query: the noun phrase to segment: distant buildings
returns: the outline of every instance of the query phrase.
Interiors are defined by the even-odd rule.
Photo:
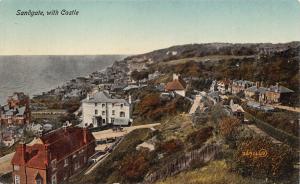
[[[255,83],[250,81],[244,80],[236,80],[238,81],[233,81],[231,86],[232,90],[232,94],[236,94],[235,95],[242,92],[243,93],[246,89],[255,85]]]
[[[21,92],[20,93],[16,92],[13,95],[8,98],[7,103],[7,104],[1,107],[0,110],[0,122],[1,126],[5,125],[9,125],[13,124],[18,125],[23,125],[27,123],[30,123],[31,119],[30,102],[30,100],[28,96]]]
[[[16,151],[11,162],[13,169],[12,177],[13,175],[14,184],[58,184],[66,182],[68,178],[79,171],[88,164],[88,158],[95,153],[95,140],[92,134],[86,128],[72,127],[62,128],[38,138],[33,145],[20,144],[16,149]]]
[[[111,98],[107,92],[103,91],[99,92],[97,92],[91,95],[88,95],[86,99],[82,101],[82,105],[83,119],[82,125],[85,126],[99,127],[109,125],[128,125],[130,122],[130,104],[124,99],[117,99]]]
[[[167,83],[165,87],[165,91],[169,91],[169,92],[171,91],[176,93],[182,96],[185,96],[186,92],[186,89],[187,85],[184,80],[181,79],[179,75],[175,74],[173,74],[173,81]]]
[[[276,85],[270,86],[269,87],[263,86],[262,82],[255,82],[244,80],[232,80],[234,81],[226,80],[222,80],[220,81],[213,81],[213,82],[210,88],[210,91],[218,91],[222,94],[231,93],[235,95],[240,94],[245,95],[246,99],[251,100],[251,99],[257,101],[261,103],[269,104],[278,103],[289,103],[291,99],[291,96],[294,91],[290,89],[280,85],[277,83]]]

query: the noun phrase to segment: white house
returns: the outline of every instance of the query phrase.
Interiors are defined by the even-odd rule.
[[[173,81],[167,83],[165,87],[165,91],[170,91],[168,92],[172,91],[184,97],[186,92],[186,88],[187,86],[185,82],[185,81],[180,78],[180,75],[174,74],[173,75]]]
[[[87,98],[82,101],[82,108],[83,120],[82,125],[84,126],[88,126],[92,125],[94,127],[99,127],[107,125],[128,125],[130,122],[130,105],[126,100],[122,99],[117,99],[111,98],[107,92],[101,91],[102,92],[97,92],[91,95],[88,95]]]

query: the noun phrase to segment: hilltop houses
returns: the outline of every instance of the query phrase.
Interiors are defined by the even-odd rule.
[[[83,119],[82,126],[103,127],[101,126],[112,125],[126,125],[130,124],[131,120],[130,119],[130,104],[124,99],[116,99],[111,97],[107,92],[103,91],[99,91],[91,95],[88,95],[87,98],[82,101],[82,105]]]
[[[15,184],[25,184],[29,183],[42,184],[57,184],[66,182],[73,174],[77,173],[88,164],[88,160],[95,152],[95,139],[91,133],[86,128],[72,127],[62,128],[53,132],[46,134],[35,140],[35,143],[28,145],[21,143],[17,148],[11,162],[13,169],[12,175]]]
[[[173,74],[173,79],[172,81],[167,83],[165,87],[165,91],[172,92],[174,92],[182,96],[185,96],[186,92],[186,89],[187,85],[184,80],[181,79],[180,75],[176,74]]]
[[[211,92],[217,91],[221,93],[222,94],[230,93],[235,95],[240,94],[244,95],[246,99],[258,101],[260,103],[268,104],[279,103],[286,103],[290,101],[292,93],[294,93],[294,91],[286,87],[282,86],[277,83],[275,84],[277,85],[269,86],[270,87],[263,86],[262,82],[255,82],[244,80],[234,80],[232,81],[224,79],[226,80],[214,81],[212,83],[210,89]]]
[[[30,100],[28,96],[21,92],[15,92],[13,95],[8,98],[7,103],[7,104],[1,107],[0,110],[0,124],[3,125],[13,125],[11,124],[18,125],[23,125],[29,123],[30,123],[31,117],[30,104]]]

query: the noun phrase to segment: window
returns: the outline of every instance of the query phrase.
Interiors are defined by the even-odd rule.
[[[124,104],[119,105],[122,107],[120,108],[123,108]]]
[[[111,123],[114,123],[114,120],[116,119],[112,118],[111,119]]]
[[[80,164],[78,160],[76,163],[75,161],[75,169],[74,167],[75,171],[79,169],[80,168]]]
[[[36,179],[36,184],[42,184],[42,179],[38,178],[40,179]]]
[[[102,115],[105,115],[105,111],[102,111]]]
[[[54,170],[56,169],[56,159],[55,159],[51,161],[51,165],[53,171]]]
[[[115,115],[115,110],[112,110],[112,115]]]
[[[64,162],[64,167],[68,166],[68,159],[65,159]]]
[[[19,167],[20,169],[19,165],[15,165],[13,166],[14,170],[15,171],[19,171]]]
[[[15,184],[20,184],[20,176],[16,175],[15,176]]]
[[[97,106],[97,103],[95,103],[95,106]]]
[[[125,117],[125,112],[121,111],[120,113],[120,117]]]
[[[57,178],[55,173],[53,176],[52,174],[51,180],[51,184],[57,184]]]
[[[98,110],[95,110],[95,115],[99,114],[98,113]]]
[[[102,108],[106,107],[105,106],[105,104],[102,104]]]
[[[86,160],[86,156],[84,156],[84,163],[86,163],[87,159]]]

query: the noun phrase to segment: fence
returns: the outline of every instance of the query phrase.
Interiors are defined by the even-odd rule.
[[[220,146],[218,145],[207,145],[199,149],[186,153],[184,157],[180,158],[179,158],[168,164],[166,166],[159,170],[148,174],[145,178],[145,183],[153,183],[158,180],[161,179],[174,175],[181,171],[189,168],[192,164],[192,163],[196,161],[196,162],[205,163],[215,158],[216,156],[220,151]]]

